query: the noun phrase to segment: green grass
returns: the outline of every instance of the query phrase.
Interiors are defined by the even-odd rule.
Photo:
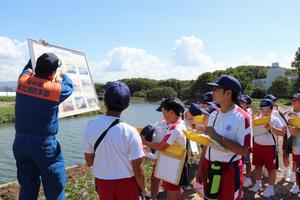
[[[0,105],[0,124],[3,123],[10,123],[14,122],[15,118],[15,115],[14,106],[7,106],[1,107]]]
[[[93,175],[90,172],[78,179],[73,183],[67,183],[65,188],[66,198],[67,199],[77,199],[94,200],[98,199],[98,195],[96,191],[95,190],[95,179]]]
[[[10,105],[1,106],[1,103],[0,105],[0,124],[5,123],[13,123],[15,120],[15,110],[14,106]],[[72,116],[74,117],[89,116],[103,114],[103,107],[102,105],[100,110],[98,110],[94,111],[80,114],[78,115]]]
[[[3,101],[7,102],[11,102],[15,101],[15,97],[13,96],[0,96],[0,103],[1,101],[5,102]]]
[[[79,199],[92,200],[96,200],[98,199],[98,195],[96,191],[95,190],[95,179],[91,172],[89,171],[82,177],[78,177],[75,182],[72,183],[68,182],[65,187],[66,199]],[[150,190],[151,176],[153,167],[153,163],[150,161],[145,161],[144,164],[146,183],[146,188]]]

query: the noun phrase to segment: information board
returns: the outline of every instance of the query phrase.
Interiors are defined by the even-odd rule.
[[[33,67],[35,68],[37,58],[44,53],[53,53],[60,59],[62,63],[62,67],[66,70],[67,74],[73,82],[73,88],[74,90],[72,95],[62,103],[60,104],[59,109],[58,117],[60,118],[75,115],[100,109],[98,98],[91,76],[89,69],[88,64],[86,57],[84,53],[69,49],[49,44],[44,45],[39,41],[31,39],[27,39],[28,43],[31,60]]]

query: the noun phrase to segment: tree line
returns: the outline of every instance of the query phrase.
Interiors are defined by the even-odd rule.
[[[251,95],[254,98],[262,98],[266,93],[271,93],[280,98],[289,98],[293,92],[299,91],[300,85],[300,46],[295,55],[294,61],[291,63],[292,69],[286,69],[286,76],[294,75],[298,75],[298,79],[294,81],[290,80],[286,77],[279,77],[273,82],[271,87],[266,91],[260,88],[252,88],[251,84],[252,80],[266,78],[267,70],[269,66],[257,66],[253,65],[249,66],[243,66],[231,67],[224,70],[217,70],[213,72],[207,72],[200,74],[196,80],[180,80],[174,79],[158,80],[143,78],[129,78],[120,80],[128,85],[131,91],[132,96],[137,97],[142,97],[149,101],[157,101],[164,97],[172,97],[176,96],[184,100],[195,101],[199,100],[204,92],[208,91],[211,89],[206,83],[215,81],[221,74],[225,74],[232,75],[240,81],[243,89],[243,93]],[[100,98],[103,97],[104,88],[104,84],[95,83],[97,93]]]

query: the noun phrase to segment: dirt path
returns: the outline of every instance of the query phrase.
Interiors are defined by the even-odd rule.
[[[15,104],[15,102],[13,101],[8,101],[10,102],[4,101],[0,101],[0,107],[14,106]]]

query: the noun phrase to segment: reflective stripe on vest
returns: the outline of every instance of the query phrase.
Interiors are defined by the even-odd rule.
[[[53,82],[49,80],[41,79],[36,77],[32,74],[23,74],[25,75],[21,75],[18,81],[17,92],[18,93],[38,98],[56,102],[59,102],[61,91],[61,86],[59,83]]]

